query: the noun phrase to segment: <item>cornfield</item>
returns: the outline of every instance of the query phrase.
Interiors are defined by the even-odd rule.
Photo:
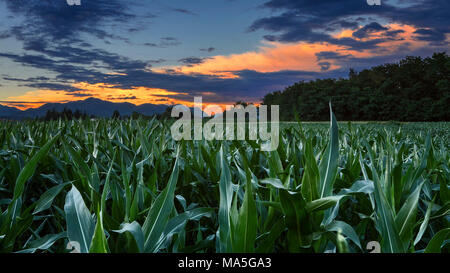
[[[338,123],[332,113],[330,126],[301,123],[282,126],[278,150],[271,152],[261,151],[259,141],[174,141],[170,135],[170,121],[149,120],[120,120],[108,119],[41,122],[35,121],[18,122],[2,121],[0,130],[0,252],[55,253],[78,251],[84,253],[277,253],[371,252],[367,247],[378,243],[383,253],[448,252],[450,239],[450,178],[448,140],[450,127],[448,123],[424,124],[413,130],[406,130],[402,124],[381,125],[373,124]]]

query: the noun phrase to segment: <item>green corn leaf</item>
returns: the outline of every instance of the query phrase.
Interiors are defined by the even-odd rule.
[[[257,253],[271,253],[273,252],[276,245],[275,243],[276,241],[279,237],[282,232],[285,231],[286,227],[284,221],[281,219],[277,220],[274,224],[266,234],[264,234],[258,238],[257,242],[258,246],[256,250]]]
[[[146,252],[153,252],[155,249],[157,241],[159,240],[169,220],[170,215],[174,208],[174,203],[175,189],[179,175],[178,156],[175,162],[173,171],[169,179],[168,183],[166,187],[160,194],[155,201],[151,208],[145,221],[143,226],[143,230],[145,238],[144,248]]]
[[[34,253],[38,250],[47,250],[51,248],[55,243],[55,242],[59,240],[67,237],[67,233],[65,232],[61,232],[63,233],[47,235],[38,239],[33,241],[29,244],[30,248],[19,251],[16,252],[18,253]]]
[[[144,251],[144,245],[145,243],[144,234],[140,225],[136,222],[131,222],[133,223],[125,223],[120,226],[121,230],[113,230],[113,232],[119,233],[123,233],[128,232],[132,235],[141,253],[145,252]]]
[[[302,194],[307,202],[313,201],[319,198],[319,194],[318,192],[320,180],[320,176],[319,171],[316,160],[314,156],[312,145],[310,139],[306,143],[305,152],[306,164],[304,174],[302,180],[302,186],[301,188]]]
[[[341,234],[345,236],[351,240],[361,249],[362,249],[362,247],[358,236],[354,229],[348,224],[342,221],[333,221],[333,222],[325,227],[325,230],[330,231],[340,232]]]
[[[94,233],[89,251],[91,253],[109,253],[109,247],[107,242],[103,225],[102,213],[100,210],[97,214],[97,221]]]
[[[16,180],[14,188],[14,194],[13,201],[17,200],[22,194],[24,190],[25,183],[34,173],[38,163],[46,156],[51,148],[55,143],[59,137],[61,133],[58,133],[41,148],[27,163],[21,171],[19,175]]]
[[[169,221],[157,245],[156,250],[158,250],[164,246],[164,242],[169,240],[171,238],[176,234],[183,232],[183,229],[188,221],[197,221],[204,217],[211,218],[213,214],[214,210],[211,208],[197,208],[195,209],[189,210],[174,217]]]
[[[418,243],[422,238],[428,226],[428,222],[429,222],[433,206],[434,202],[434,198],[433,201],[429,202],[429,204],[423,221],[421,225],[418,233],[414,241],[414,245],[417,245]]]
[[[71,183],[65,183],[53,187],[46,191],[40,198],[36,203],[36,206],[34,210],[33,214],[37,214],[49,208],[52,204],[57,195],[60,193],[63,188],[70,184]]]
[[[374,191],[374,185],[372,181],[368,180],[359,180],[355,182],[354,182],[352,186],[348,189],[344,189],[340,191],[338,195],[348,195],[357,193],[372,194]]]
[[[86,163],[78,152],[73,149],[71,145],[64,143],[65,150],[69,153],[72,159],[73,165],[77,168],[80,179],[86,183],[88,183],[83,185],[83,187],[89,187],[94,190],[98,192],[98,188],[93,185],[92,184],[92,172],[88,165]]]
[[[343,235],[341,230],[338,230],[336,237],[336,243],[338,251],[338,253],[348,253],[349,251],[349,247],[347,241]]]
[[[287,191],[285,190],[280,190],[280,199],[283,210],[285,217],[285,222],[288,229],[288,238],[289,250],[292,252],[299,252],[301,248],[307,248],[311,246],[312,240],[312,231],[311,220],[306,210],[306,203],[300,193]]]
[[[371,155],[372,151],[370,147],[367,144],[366,147],[368,149],[371,161],[372,162],[371,167],[373,175],[375,189],[374,194],[376,206],[376,210],[377,216],[376,220],[379,224],[379,228],[382,236],[382,243],[383,253],[401,253],[405,252],[395,221],[392,208],[390,207],[383,190],[374,166],[374,161]],[[361,168],[365,168],[361,156],[360,158]]]
[[[219,231],[218,229],[220,245],[219,246],[219,252],[231,252],[232,248],[231,243],[231,223],[230,214],[233,197],[233,193],[231,177],[227,159],[224,153],[224,148],[223,145],[220,149],[220,160],[221,172],[219,184],[220,197],[219,212],[218,216],[219,220]]]
[[[262,184],[265,184],[270,185],[277,189],[286,189],[285,185],[277,178],[269,178],[258,181]]]
[[[319,199],[313,201],[306,204],[306,209],[308,213],[310,213],[316,211],[322,211],[332,207],[338,203],[342,198],[347,197],[344,195],[340,195],[342,196],[332,196]]]
[[[67,235],[70,241],[76,242],[80,244],[80,253],[88,253],[94,233],[95,225],[93,218],[85,204],[81,195],[77,188],[73,185],[72,188],[67,194],[64,209],[66,215]]]
[[[338,166],[339,154],[339,147],[338,126],[337,121],[333,113],[332,108],[330,102],[330,115],[331,119],[330,134],[330,141],[321,159],[319,166],[320,179],[319,190],[318,190],[320,198],[326,197],[332,195],[333,187],[337,171]]]
[[[250,172],[247,168],[247,175],[246,190],[243,204],[239,212],[238,218],[233,235],[234,242],[233,247],[233,252],[250,253],[255,252],[255,243],[257,232],[257,219],[258,221],[256,205],[253,197],[251,179]]]
[[[400,210],[396,216],[395,221],[397,227],[399,232],[400,237],[406,246],[412,239],[412,230],[416,221],[417,208],[419,201],[420,194],[422,189],[423,183],[421,183],[415,190],[407,199],[405,203]]]
[[[445,228],[447,229],[444,229],[435,234],[431,240],[428,244],[424,252],[427,253],[441,253],[441,247],[445,240],[448,240],[450,237],[450,228]]]
[[[439,194],[440,192],[440,198],[444,204],[446,203],[450,203],[450,190],[448,184],[449,186],[448,179],[446,182],[443,178],[440,182],[440,189]]]

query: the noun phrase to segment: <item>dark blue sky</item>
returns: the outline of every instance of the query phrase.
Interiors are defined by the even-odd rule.
[[[91,96],[112,101],[128,101],[136,104],[149,103],[168,104],[193,102],[193,96],[201,95],[206,102],[227,103],[239,100],[258,102],[266,93],[278,90],[298,81],[318,78],[346,76],[350,67],[358,70],[387,62],[394,62],[408,55],[428,56],[435,52],[448,51],[450,38],[450,0],[381,0],[381,6],[369,6],[365,0],[194,0],[190,1],[180,0],[81,0],[81,6],[69,6],[65,0],[0,0],[0,103],[21,108],[35,107],[47,102],[78,100]]]

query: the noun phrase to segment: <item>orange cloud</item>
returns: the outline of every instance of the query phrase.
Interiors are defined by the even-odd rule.
[[[188,74],[197,74],[212,75],[225,78],[234,78],[239,77],[232,72],[244,70],[252,70],[260,72],[275,72],[285,70],[321,71],[321,66],[317,64],[316,53],[322,51],[339,50],[341,47],[335,45],[302,43],[292,44],[270,43],[266,43],[266,45],[260,47],[258,51],[244,53],[242,54],[234,54],[226,56],[221,55],[212,57],[207,59],[201,64],[191,66],[163,67],[154,71],[163,72],[168,69],[172,69],[179,73]],[[339,68],[335,66],[331,66],[330,69]]]
[[[81,82],[80,83],[72,84],[72,86],[82,90],[74,92],[47,90],[41,90],[29,91],[22,95],[9,97],[2,103],[5,105],[14,106],[22,110],[39,107],[46,103],[57,102],[66,102],[86,99],[88,97],[92,97],[113,102],[129,102],[138,105],[146,103],[157,104],[175,104],[182,103],[182,101],[166,97],[170,95],[183,95],[183,93],[174,92],[162,89],[141,87],[130,89],[124,89],[115,87],[115,86],[102,83],[92,84]],[[11,100],[11,103],[6,102]]]
[[[379,48],[372,50],[364,50],[361,55],[354,52],[352,54],[357,57],[367,57],[392,53],[407,45],[410,50],[414,50],[423,47],[428,46],[428,42],[424,41],[419,41],[415,39],[416,34],[415,36],[414,32],[418,29],[415,27],[410,25],[403,24],[391,23],[383,26],[390,32],[399,31],[395,37],[391,40],[384,42],[378,44]],[[362,28],[362,26],[355,30],[345,29],[338,33],[332,36],[335,38],[352,38],[358,41],[369,41],[375,39],[379,39],[386,38],[386,31],[379,31],[368,33],[366,37],[360,38],[353,36],[355,32]]]
[[[311,43],[301,42],[297,43],[285,44],[274,42],[267,42],[257,50],[240,54],[220,55],[205,59],[203,63],[194,65],[162,67],[154,71],[163,73],[169,69],[182,74],[195,74],[210,75],[223,78],[236,78],[240,77],[234,72],[245,70],[252,70],[263,73],[290,70],[320,72],[321,68],[317,60],[316,54],[323,51],[333,51],[345,55],[351,55],[356,58],[364,58],[393,53],[401,47],[407,45],[411,49],[419,48],[427,45],[427,42],[417,41],[414,38],[414,32],[416,28],[410,25],[396,24],[389,24],[384,26],[391,31],[401,30],[403,33],[398,33],[395,39],[378,44],[382,49],[355,51],[343,45],[336,45],[324,42]],[[385,31],[373,32],[367,37],[359,39],[352,35],[358,30],[344,29],[332,36],[335,38],[351,38],[361,41],[365,41],[380,38],[386,38]],[[329,70],[341,68],[335,60],[327,60],[330,64]]]
[[[429,43],[426,41],[420,41],[415,39],[416,34],[415,36],[414,32],[418,29],[413,26],[409,25],[397,24],[388,25],[390,31],[395,31],[400,30],[404,33],[399,33],[396,40],[383,43],[379,44],[380,47],[387,49],[391,51],[399,50],[401,46],[407,45],[410,50],[420,49],[418,48],[429,46]]]

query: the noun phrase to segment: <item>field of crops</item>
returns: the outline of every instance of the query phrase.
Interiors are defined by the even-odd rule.
[[[108,252],[174,252],[178,253],[245,252],[277,253],[370,252],[366,247],[380,244],[382,253],[415,252],[449,252],[450,240],[450,154],[448,150],[450,123],[420,124],[361,124],[339,123],[333,118],[331,124],[290,124],[282,126],[280,146],[276,152],[262,152],[258,141],[173,141],[170,132],[170,123],[156,120],[95,120],[39,122],[0,122],[0,252],[67,252],[74,251],[99,253]]]

